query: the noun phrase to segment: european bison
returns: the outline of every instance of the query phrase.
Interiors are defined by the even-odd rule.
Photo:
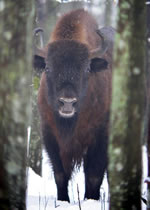
[[[84,163],[85,183],[85,198],[99,200],[99,191],[107,164],[108,125],[109,121],[109,109],[111,98],[112,56],[112,42],[114,32],[112,28],[105,27],[99,30],[96,22],[93,17],[84,10],[80,9],[66,14],[58,21],[47,46],[43,49],[37,49],[37,53],[35,57],[35,68],[42,67],[46,68],[42,74],[38,97],[38,104],[41,121],[41,126],[44,143],[52,164],[57,187],[58,199],[60,200],[69,201],[67,186],[74,166],[80,166],[82,159]]]

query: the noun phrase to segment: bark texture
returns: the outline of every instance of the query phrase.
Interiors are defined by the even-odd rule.
[[[120,210],[141,209],[141,173],[142,175],[141,166],[141,147],[142,143],[141,140],[143,128],[145,89],[145,71],[144,67],[145,51],[145,1],[127,0],[126,1],[120,0],[119,3],[119,7],[117,32],[115,41],[114,62],[113,87],[112,96],[111,118],[110,131],[109,160],[109,173],[110,195],[110,209],[113,210],[119,209]]]
[[[0,210],[25,210],[26,180],[26,160],[27,138],[27,128],[29,121],[29,117],[31,112],[30,107],[30,97],[29,97],[31,81],[32,57],[32,20],[34,11],[33,9],[31,0],[22,1],[18,0],[14,1],[10,0],[0,0],[0,70],[0,135]]]
[[[146,122],[148,126],[148,132],[147,139],[148,157],[148,177],[150,177],[150,0],[147,0],[146,3],[146,8],[147,6],[146,13],[146,17],[147,15],[146,22],[146,66],[147,82],[147,111]],[[148,182],[147,197],[147,210],[150,210],[150,182]]]

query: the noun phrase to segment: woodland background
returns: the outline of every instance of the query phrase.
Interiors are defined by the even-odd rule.
[[[122,209],[141,209],[141,187],[142,165],[142,145],[146,145],[148,153],[150,153],[149,108],[149,90],[150,86],[149,82],[150,66],[150,1],[122,0],[117,1],[109,0],[69,1],[33,0],[28,0],[24,1],[16,0],[0,0],[0,209],[5,210],[22,210],[26,209],[27,168],[30,166],[36,172],[41,175],[42,151],[40,138],[38,113],[36,103],[36,99],[39,82],[40,72],[33,71],[32,62],[32,57],[35,45],[45,46],[58,17],[62,14],[73,9],[80,8],[84,8],[94,15],[100,26],[100,27],[108,25],[115,27],[116,31],[114,52],[112,104],[111,109],[110,137],[109,150],[109,163],[110,207],[111,210]],[[40,39],[42,34],[34,35],[34,28],[40,27],[44,29],[43,37],[44,43]],[[150,209],[150,185],[148,180],[147,197],[147,209]],[[148,178],[150,174],[150,163],[148,154]],[[28,138],[31,130],[30,138]]]

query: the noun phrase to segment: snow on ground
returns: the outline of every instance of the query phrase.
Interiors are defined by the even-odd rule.
[[[83,201],[84,197],[84,179],[83,168],[82,166],[80,170],[74,172],[68,188],[70,200],[71,200],[71,203],[58,201],[56,199],[57,192],[55,183],[52,170],[50,166],[50,164],[49,160],[45,151],[43,153],[43,176],[41,177],[35,174],[33,170],[29,167],[28,174],[28,180],[27,201],[27,210],[46,210],[50,209],[52,210],[58,208],[58,210],[62,210],[66,209],[73,210],[79,209],[78,195],[77,190],[77,184],[79,188],[79,195],[81,203],[82,209],[83,210],[94,209],[103,210],[103,209],[107,210],[108,202],[108,186],[106,178],[106,176],[104,180],[103,185],[101,188],[101,195],[102,197],[101,202],[92,200]]]
[[[92,210],[90,209],[99,210],[108,210],[108,186],[106,176],[105,177],[103,183],[103,184],[100,190],[101,192],[101,200],[99,201],[89,200],[83,201],[84,195],[84,179],[83,168],[82,166],[80,170],[74,172],[73,175],[72,179],[69,183],[69,188],[68,186],[70,201],[71,199],[71,203],[66,202],[58,201],[56,199],[57,192],[55,183],[52,170],[50,166],[49,160],[45,151],[43,153],[43,176],[41,177],[35,174],[31,168],[29,168],[28,173],[28,178],[27,201],[27,210],[55,210],[56,208],[59,210],[79,210],[79,205],[77,189],[77,184],[79,188],[79,194],[81,205],[81,209],[84,210]],[[145,199],[146,197],[146,184],[144,184],[144,181],[147,175],[147,169],[144,167],[143,182],[142,180],[143,185],[142,189],[142,195]],[[146,148],[144,146],[143,148],[143,160],[144,166],[148,165],[147,164],[146,152]],[[142,205],[142,210],[146,210],[146,206],[143,202]]]
[[[142,155],[143,166],[143,170],[142,185],[142,197],[146,199],[147,199],[147,193],[146,195],[147,189],[147,183],[146,185],[145,181],[147,177],[148,172],[147,165],[148,165],[147,158],[147,150],[146,146],[144,146],[142,147],[142,151],[143,157]],[[146,210],[147,209],[145,204],[142,202],[142,210]]]

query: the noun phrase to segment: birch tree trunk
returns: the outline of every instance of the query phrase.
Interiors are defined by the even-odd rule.
[[[110,209],[113,210],[119,209],[120,210],[141,210],[141,173],[142,175],[141,166],[141,139],[143,128],[144,107],[145,91],[145,83],[144,79],[145,73],[144,68],[145,48],[144,44],[145,40],[145,1],[128,0],[124,1],[120,0],[119,4],[118,25],[115,44],[113,84],[112,99],[110,134],[109,157],[109,173],[110,195]]]
[[[38,90],[40,82],[40,77],[43,70],[44,69],[36,70],[34,68],[32,78],[32,111],[31,130],[31,134],[29,140],[29,147],[28,164],[34,171],[36,173],[41,176],[42,174],[42,141],[40,133],[40,118],[38,110],[37,102]],[[43,33],[42,31],[38,33],[35,32],[35,33],[33,37],[34,49],[36,45],[37,46],[41,48],[43,48]],[[33,54],[35,53],[34,51]],[[33,30],[35,31],[35,29]]]
[[[146,119],[148,123],[147,122],[148,126],[148,136],[147,140],[148,139],[147,143],[148,153],[148,177],[150,177],[150,0],[148,0],[146,1],[147,9],[147,13],[146,11],[147,18],[146,25],[147,23],[146,30],[146,69],[147,73],[146,71],[147,77],[147,117]],[[150,210],[150,183],[148,180],[147,184],[148,183],[147,195],[148,193],[147,197],[147,210]]]
[[[105,21],[104,19],[105,23],[105,26],[111,26],[112,25],[112,21],[113,15],[112,17],[113,11],[113,6],[114,2],[111,0],[107,0],[105,4]]]
[[[26,178],[26,160],[27,138],[27,128],[29,121],[29,116],[31,116],[30,105],[30,99],[29,95],[31,82],[32,56],[32,20],[34,12],[32,2],[31,0],[22,1],[18,0],[13,1],[11,0],[0,0],[0,76],[0,210],[25,210]]]

